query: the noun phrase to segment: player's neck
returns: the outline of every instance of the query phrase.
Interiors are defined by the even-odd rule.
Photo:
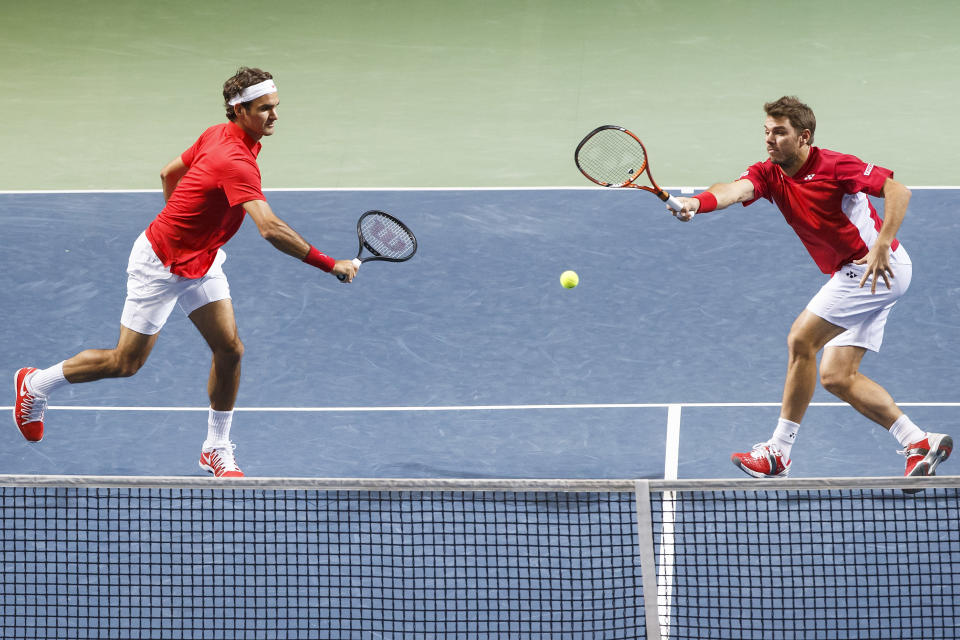
[[[808,145],[803,145],[799,150],[797,155],[788,163],[782,164],[779,165],[784,174],[790,177],[792,177],[799,172],[808,159],[811,147]]]

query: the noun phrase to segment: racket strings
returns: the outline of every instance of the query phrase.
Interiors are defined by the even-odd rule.
[[[413,236],[406,228],[393,219],[380,215],[371,215],[364,218],[361,223],[361,232],[365,246],[375,255],[393,259],[402,259],[412,256],[416,248],[416,242]]]
[[[643,146],[630,135],[618,129],[604,129],[597,132],[582,144],[577,154],[577,162],[582,171],[593,180],[611,186],[622,186],[632,181],[645,169],[647,161]]]

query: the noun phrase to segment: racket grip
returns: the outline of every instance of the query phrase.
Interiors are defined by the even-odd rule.
[[[668,195],[667,199],[665,200],[667,204],[673,211],[678,212],[682,210],[683,206],[678,200],[671,195]]]
[[[359,258],[355,258],[351,260],[357,269],[361,266],[362,262]],[[345,276],[341,274],[338,274],[337,277],[341,282],[345,281]]]

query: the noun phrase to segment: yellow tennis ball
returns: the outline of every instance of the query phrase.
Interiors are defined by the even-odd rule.
[[[576,272],[571,270],[567,270],[562,273],[560,277],[560,282],[564,288],[571,289],[577,286],[579,282],[579,277]]]

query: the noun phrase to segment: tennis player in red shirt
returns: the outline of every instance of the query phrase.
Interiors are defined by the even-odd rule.
[[[905,415],[884,388],[858,371],[866,351],[879,351],[889,311],[908,288],[913,273],[910,258],[895,236],[904,218],[911,194],[908,188],[893,179],[893,172],[848,155],[812,146],[817,122],[811,109],[796,98],[787,96],[765,105],[765,136],[768,159],[750,166],[735,182],[715,184],[693,198],[679,198],[684,209],[674,214],[682,220],[740,202],[746,207],[762,197],[776,204],[823,273],[832,276],[795,320],[788,336],[789,358],[779,421],[770,439],[745,453],[733,453],[731,462],[754,477],[787,477],[791,467],[790,451],[817,384],[817,354],[823,349],[819,372],[823,387],[887,430],[899,441],[907,458],[904,476],[929,476],[952,452],[952,439],[949,435],[925,432]],[[868,195],[885,199],[883,220],[869,201]]]
[[[128,262],[127,296],[121,318],[120,336],[114,349],[84,351],[47,369],[23,368],[15,373],[16,397],[14,420],[24,437],[33,443],[42,440],[47,397],[64,385],[134,375],[146,361],[174,305],[179,305],[197,328],[213,352],[208,385],[210,403],[207,439],[203,442],[199,465],[216,476],[242,476],[234,455],[230,434],[244,348],[238,334],[228,282],[222,268],[226,256],[221,248],[236,232],[247,214],[252,218],[262,236],[280,251],[351,283],[357,271],[351,260],[335,260],[317,250],[272,211],[263,194],[257,161],[261,138],[274,134],[279,98],[272,75],[259,69],[244,67],[224,83],[223,92],[228,122],[207,128],[194,144],[162,169],[161,178],[166,206],[135,241]]]

